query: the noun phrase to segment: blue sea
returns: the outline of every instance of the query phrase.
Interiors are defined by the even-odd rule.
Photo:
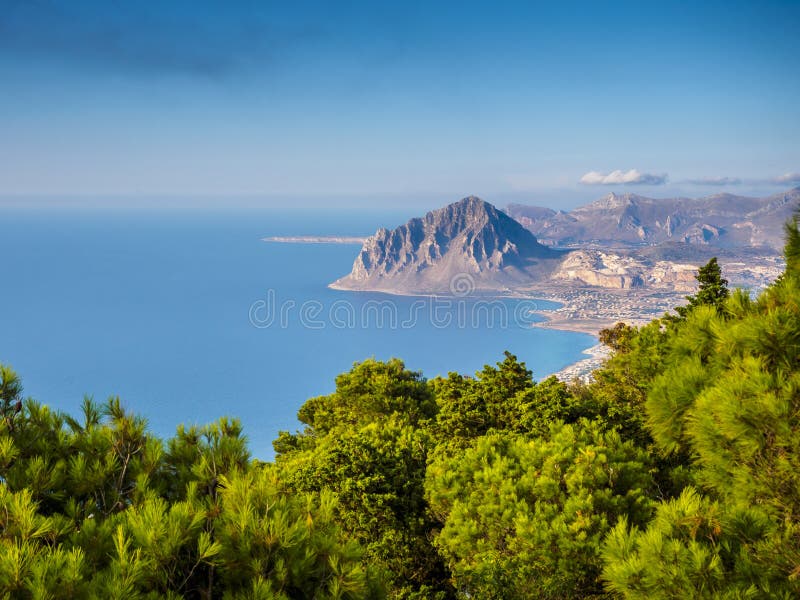
[[[241,418],[254,455],[268,461],[273,455],[271,444],[278,431],[299,429],[295,414],[305,399],[334,391],[335,376],[363,359],[399,357],[428,378],[454,371],[470,374],[503,358],[504,349],[518,355],[539,378],[582,358],[581,351],[595,342],[590,335],[533,328],[531,310],[555,306],[542,301],[508,299],[498,302],[468,297],[426,299],[330,290],[326,285],[350,271],[358,245],[265,243],[264,236],[321,235],[366,236],[381,226],[393,227],[411,216],[399,213],[257,211],[217,212],[94,210],[55,211],[8,209],[0,212],[2,283],[0,287],[0,362],[10,365],[21,375],[26,395],[60,410],[76,413],[85,394],[99,401],[118,394],[126,407],[146,417],[154,433],[170,437],[179,423],[206,423],[225,415]]]

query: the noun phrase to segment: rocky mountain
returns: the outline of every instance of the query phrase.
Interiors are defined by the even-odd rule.
[[[592,203],[567,212],[557,212],[546,208],[513,204],[506,209],[507,213],[519,221],[543,243],[556,247],[584,246],[655,245],[675,242],[726,249],[735,249],[761,247],[778,251],[783,247],[783,226],[800,204],[800,187],[764,198],[755,198],[725,194],[719,194],[697,199],[682,198],[654,199],[632,194],[610,194]]]
[[[522,291],[595,288],[662,293],[690,292],[696,287],[695,270],[713,256],[718,256],[732,285],[754,288],[763,287],[780,272],[779,248],[782,243],[782,227],[800,201],[800,188],[787,193],[762,199],[720,195],[698,200],[678,199],[659,201],[630,194],[609,196],[568,213],[533,207],[511,206],[508,210],[517,220],[477,197],[469,197],[391,230],[382,228],[365,240],[349,274],[330,284],[335,289],[415,294],[432,293],[462,295],[473,292]],[[539,231],[550,245],[541,244],[532,231]]]
[[[392,230],[382,228],[365,241],[349,274],[330,285],[338,289],[382,291],[401,293],[453,293],[459,295],[467,291],[500,290],[525,285],[542,278],[547,278],[563,257],[563,253],[539,244],[535,236],[518,222],[482,199],[471,196],[441,209],[430,212],[421,218],[415,218]]]

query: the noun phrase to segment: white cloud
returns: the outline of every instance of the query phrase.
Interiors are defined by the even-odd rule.
[[[616,170],[606,174],[595,171],[591,171],[583,175],[580,180],[580,183],[586,185],[606,185],[621,184],[644,185],[659,185],[664,184],[667,180],[667,174],[657,174],[643,173],[634,168],[626,172],[621,170]]]
[[[686,182],[696,185],[711,186],[741,185],[742,181],[740,178],[732,177],[705,177],[703,178],[690,179]]]
[[[778,184],[800,184],[800,172],[793,172],[778,176],[772,179],[772,182]]]

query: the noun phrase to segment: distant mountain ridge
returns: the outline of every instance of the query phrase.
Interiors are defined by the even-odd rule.
[[[400,293],[452,293],[455,277],[468,276],[470,285],[476,290],[496,290],[524,284],[547,275],[558,263],[563,254],[538,243],[536,237],[510,216],[477,197],[471,196],[443,208],[429,212],[423,218],[415,218],[392,230],[382,228],[366,240],[354,262],[351,273],[330,285],[338,289],[384,291]]]
[[[762,198],[756,198],[726,194],[719,194],[697,199],[684,198],[654,199],[632,194],[610,194],[596,201],[568,212],[558,211],[542,207],[510,204],[505,211],[529,230],[543,243],[556,247],[595,245],[601,246],[626,245],[654,245],[673,242],[729,248],[765,247],[779,251],[783,246],[783,226],[800,204],[800,187],[785,192]]]

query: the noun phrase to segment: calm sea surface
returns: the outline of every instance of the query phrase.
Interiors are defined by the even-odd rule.
[[[380,226],[395,226],[405,221],[408,215],[381,213],[300,213],[256,211],[230,214],[173,212],[77,211],[69,212],[0,210],[0,256],[3,260],[0,293],[0,362],[11,365],[22,377],[26,395],[59,409],[77,413],[84,394],[99,400],[118,394],[127,407],[147,417],[153,432],[169,437],[178,423],[206,423],[226,414],[242,419],[254,456],[272,458],[271,441],[280,429],[297,429],[296,410],[309,397],[332,392],[335,376],[362,359],[401,357],[409,367],[431,377],[451,371],[470,373],[501,359],[506,348],[527,362],[537,379],[583,357],[581,351],[594,343],[589,335],[532,328],[530,308],[553,306],[545,302],[494,301],[470,298],[426,299],[333,291],[325,286],[349,271],[359,246],[262,243],[263,236],[320,235],[370,235]]]

